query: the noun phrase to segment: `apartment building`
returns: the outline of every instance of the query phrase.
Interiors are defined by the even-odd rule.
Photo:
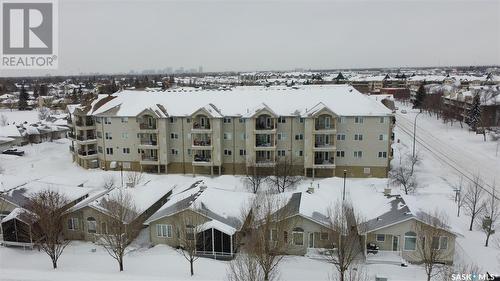
[[[160,92],[122,91],[109,96],[100,96],[91,105],[69,107],[73,127],[71,151],[75,162],[86,168],[118,169],[162,173],[207,174],[213,175],[230,174],[246,174],[253,171],[272,172],[279,165],[286,163],[293,166],[298,173],[311,177],[343,176],[345,170],[348,177],[387,177],[391,155],[393,117],[389,109],[347,85],[297,86],[293,87],[237,87],[230,91],[198,90],[178,92],[174,90]]]

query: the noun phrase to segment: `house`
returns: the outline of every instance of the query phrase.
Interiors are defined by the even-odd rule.
[[[71,207],[88,197],[92,190],[91,188],[58,184],[48,184],[41,180],[37,180],[23,184],[19,186],[0,191],[0,223],[1,221],[0,234],[3,236],[3,245],[21,245],[18,243],[33,243],[28,240],[30,226],[30,222],[25,214],[26,210],[24,208],[29,201],[30,197],[39,192],[48,189],[56,191],[62,194],[66,198],[67,202],[63,209]]]
[[[129,195],[132,200],[132,204],[135,210],[135,214],[126,221],[127,224],[142,224],[145,220],[158,210],[167,200],[171,193],[172,187],[161,182],[152,181],[132,187],[116,187],[109,190],[96,190],[85,199],[67,210],[62,221],[66,222],[63,228],[63,233],[67,239],[78,240],[95,241],[97,234],[107,233],[107,228],[106,221],[108,221],[110,211],[106,209],[106,200],[122,192]]]
[[[455,250],[455,240],[458,234],[449,227],[443,224],[434,224],[426,218],[431,218],[429,214],[415,208],[412,208],[407,205],[404,197],[397,195],[391,197],[390,205],[390,209],[360,225],[360,233],[363,237],[365,248],[365,254],[368,261],[391,261],[398,263],[405,261],[412,263],[422,263],[421,247],[422,239],[433,242],[432,248],[436,250],[442,251],[440,262],[452,264]],[[429,231],[426,233],[439,233],[439,236],[435,236],[430,237],[423,231],[419,231],[423,226],[431,229],[436,227],[436,225],[441,225],[442,231]],[[375,243],[379,248],[379,252],[375,254],[367,253],[367,243]],[[386,209],[382,205],[380,209]],[[434,222],[437,218],[432,218]]]
[[[9,125],[3,126],[0,126],[0,137],[8,138],[10,139],[14,139],[13,145],[20,146],[26,144],[27,142],[24,138],[17,126],[13,124]]]
[[[193,239],[196,239],[196,254],[200,256],[212,257],[217,259],[224,258],[231,258],[237,250],[238,244],[238,234],[242,227],[244,220],[242,210],[246,204],[250,204],[254,194],[243,192],[229,191],[207,186],[204,181],[198,180],[187,188],[180,187],[158,211],[145,221],[145,225],[149,226],[150,239],[153,245],[164,244],[177,248],[183,246],[184,240],[178,235],[185,228],[192,228],[193,234]]]

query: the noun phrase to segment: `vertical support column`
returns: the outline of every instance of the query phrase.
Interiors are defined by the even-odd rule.
[[[230,235],[230,253],[232,257],[233,255],[233,235]]]
[[[214,257],[214,259],[216,259],[215,252],[214,236],[214,230],[213,228],[211,229],[212,233],[212,253]]]

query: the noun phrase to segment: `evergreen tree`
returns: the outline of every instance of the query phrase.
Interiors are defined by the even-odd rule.
[[[75,88],[74,88],[71,95],[71,103],[74,104],[78,104],[79,102],[79,97]]]
[[[478,92],[474,97],[472,105],[468,113],[468,115],[466,119],[466,123],[475,131],[481,120],[481,110],[480,99],[480,95]]]
[[[414,108],[417,108],[422,109],[423,107],[424,101],[426,97],[426,91],[423,84],[421,84],[416,94],[415,99],[413,102]]]
[[[21,110],[26,110],[28,107],[28,103],[29,95],[26,90],[23,84],[20,92],[18,104],[18,109]]]
[[[33,96],[36,100],[39,96],[39,87],[40,87],[39,85],[35,85],[34,88]]]

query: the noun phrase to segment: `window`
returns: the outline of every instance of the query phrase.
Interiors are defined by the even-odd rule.
[[[245,140],[246,138],[246,133],[241,133],[240,138],[242,139],[240,140]]]
[[[113,155],[113,148],[106,148],[106,154],[111,155]]]
[[[370,174],[371,172],[371,168],[364,168],[363,172],[364,170],[364,174]]]
[[[386,117],[380,117],[379,119],[379,123],[385,123],[386,121]]]
[[[128,117],[121,117],[121,122],[124,123],[128,123]]]
[[[87,220],[87,229],[88,233],[96,233],[97,222],[96,222],[95,218],[91,217],[88,217]]]
[[[171,154],[174,155],[178,155],[178,150],[176,149],[171,149]]]
[[[128,139],[128,134],[129,133],[126,132],[122,133],[122,139]]]
[[[123,148],[122,151],[123,149],[123,154],[130,154],[130,148]]]
[[[377,234],[376,237],[376,241],[379,242],[384,242],[385,240],[385,234]]]
[[[320,240],[329,240],[329,233],[327,232],[321,232],[320,235]]]
[[[344,134],[337,134],[337,140],[342,141],[340,140],[344,141],[346,137],[346,135]]]
[[[286,151],[284,150],[278,150],[278,157],[284,157],[286,153]]]
[[[106,132],[105,135],[105,139],[111,140],[112,138],[112,134],[110,132]]]
[[[331,119],[328,115],[327,118],[326,116],[324,120],[325,122],[325,128],[328,129],[330,128],[331,124]]]
[[[230,117],[224,117],[223,120],[224,123],[229,124],[230,124],[232,120],[231,119]]]
[[[186,118],[186,123],[191,123],[191,118]]]
[[[224,155],[227,156],[228,156],[232,155],[232,151],[228,149],[225,149],[224,151]]]
[[[278,241],[277,233],[277,229],[271,229],[270,237],[271,241]]]
[[[170,117],[169,119],[170,123],[174,123],[178,120],[174,117]]]
[[[378,157],[381,158],[387,158],[387,152],[378,152]]]
[[[336,153],[337,157],[345,157],[345,152],[343,151],[337,151]]]
[[[176,133],[171,133],[170,136],[171,139],[178,139],[178,134]]]
[[[362,158],[362,151],[354,151],[354,158]]]
[[[293,244],[299,246],[304,245],[304,232],[302,228],[295,228],[292,233]]]
[[[102,137],[102,132],[98,131],[95,133],[97,134],[97,138],[101,139]]]
[[[98,146],[98,153],[103,153],[103,151],[102,146]]]
[[[299,123],[304,123],[304,118],[299,118]]]
[[[122,165],[123,169],[130,169],[131,167],[131,166],[130,162],[122,162]]]
[[[301,157],[303,156],[303,151],[301,150],[297,151],[296,152],[296,156]]]
[[[286,118],[282,116],[281,115],[278,119],[278,123],[286,123]]]
[[[387,140],[387,134],[380,134],[379,136],[379,140],[383,141]]]
[[[278,140],[286,140],[287,136],[287,134],[285,133],[278,133],[277,136],[278,136]]]
[[[156,227],[157,232],[157,236],[160,237],[172,238],[172,227],[171,225],[163,224],[157,224]]]
[[[364,123],[364,118],[360,116],[356,116],[358,117],[355,117],[355,123],[360,124]]]
[[[107,117],[104,117],[104,123],[107,124],[111,124],[111,118]]]
[[[361,134],[355,134],[354,136],[354,140],[361,141],[363,140],[363,135]]]
[[[245,156],[246,154],[246,150],[244,149],[240,149],[240,156]]]
[[[299,134],[295,135],[295,140],[303,140],[304,138],[303,134]]]
[[[341,122],[339,123],[345,124],[346,122],[346,117],[340,117],[339,121]]]
[[[194,226],[190,225],[186,225],[186,239],[189,240],[193,240],[195,239],[195,235]]]
[[[187,154],[190,155],[192,154],[192,150],[191,149],[187,149]]]
[[[245,123],[246,122],[244,118],[239,118],[239,123]]]
[[[437,250],[446,250],[448,245],[448,237],[444,236],[441,236],[439,237],[436,236],[432,238],[432,249]]]
[[[288,232],[286,231],[283,232],[283,237],[284,243],[288,243]]]
[[[232,133],[224,133],[224,140],[232,140]]]
[[[68,221],[68,230],[78,230],[79,226],[78,228],[78,218],[69,218]]]
[[[101,124],[101,118],[96,117],[95,120],[95,121],[97,124]]]
[[[406,232],[404,238],[404,250],[407,251],[415,251],[416,249],[416,234],[417,233],[409,231],[411,232]]]

